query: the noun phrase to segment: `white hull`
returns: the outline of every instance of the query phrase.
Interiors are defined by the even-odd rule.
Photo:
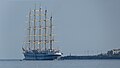
[[[54,53],[56,52],[51,52],[48,51],[44,52],[25,52],[24,55],[25,56],[24,60],[52,60],[60,58],[62,54],[58,52]]]

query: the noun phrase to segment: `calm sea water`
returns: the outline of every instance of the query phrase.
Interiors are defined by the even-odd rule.
[[[54,61],[0,61],[0,68],[120,68],[120,60],[64,60],[60,61],[62,60],[58,61],[56,60]]]

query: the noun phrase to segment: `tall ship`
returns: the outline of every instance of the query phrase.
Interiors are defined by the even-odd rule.
[[[43,11],[41,7],[38,9],[37,10],[35,6],[35,9],[29,11],[28,16],[27,31],[27,35],[24,47],[22,47],[23,53],[25,58],[23,59],[26,60],[53,60],[58,59],[62,56],[62,52],[61,54],[60,50],[56,49],[53,48],[53,44],[55,40],[54,41],[53,27],[52,16],[48,17],[47,11],[48,12],[46,9],[44,10]]]

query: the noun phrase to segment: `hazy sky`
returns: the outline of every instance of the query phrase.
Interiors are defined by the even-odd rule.
[[[23,58],[22,49],[21,49],[24,45],[23,43],[25,39],[25,29],[26,25],[25,21],[27,20],[26,15],[27,15],[30,8],[34,9],[34,4],[36,3],[39,7],[39,4],[42,4],[43,9],[46,8],[48,9],[48,13],[53,15],[54,23],[55,27],[54,28],[56,35],[55,39],[59,42],[56,42],[55,46],[57,46],[65,55],[70,53],[78,55],[84,54],[88,54],[87,50],[88,52],[94,54],[98,52],[103,52],[116,48],[120,48],[120,0],[0,0],[0,59],[3,58]]]

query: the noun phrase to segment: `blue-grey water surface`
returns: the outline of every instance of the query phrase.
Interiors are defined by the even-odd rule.
[[[120,68],[120,60],[62,60],[58,61],[56,60],[54,61],[0,61],[0,68]]]

